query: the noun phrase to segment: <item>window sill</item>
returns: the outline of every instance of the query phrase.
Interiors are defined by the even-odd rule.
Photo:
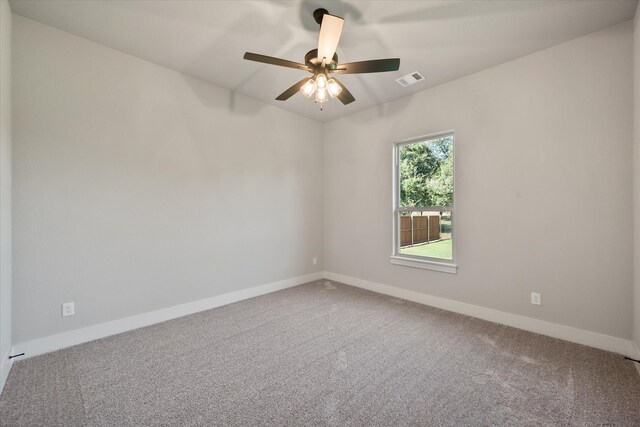
[[[453,274],[457,274],[457,265],[453,264],[419,259],[393,255],[390,259],[391,264],[399,265],[430,270],[448,273]]]

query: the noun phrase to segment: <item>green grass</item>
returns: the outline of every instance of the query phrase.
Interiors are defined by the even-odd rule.
[[[422,244],[411,247],[405,247],[400,249],[401,254],[420,256],[435,258],[448,259],[448,260],[452,259],[452,240],[450,239],[435,242]]]

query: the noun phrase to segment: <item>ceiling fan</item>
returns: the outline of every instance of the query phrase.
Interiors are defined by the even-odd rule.
[[[319,8],[313,12],[314,19],[320,26],[318,48],[310,51],[305,55],[304,64],[273,57],[248,52],[244,53],[244,59],[269,64],[297,69],[309,72],[313,75],[299,81],[279,95],[276,100],[285,101],[299,91],[305,96],[309,98],[315,93],[315,101],[320,104],[321,111],[324,102],[336,97],[345,105],[356,100],[342,83],[330,74],[351,74],[385,72],[399,70],[400,58],[381,59],[339,64],[336,50],[344,22],[342,18],[330,15],[326,9]]]

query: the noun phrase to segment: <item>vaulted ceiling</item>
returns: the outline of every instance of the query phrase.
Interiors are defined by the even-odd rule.
[[[327,121],[420,91],[630,19],[635,13],[638,0],[608,0],[388,1],[379,0],[225,1],[70,1],[14,0],[10,3],[13,12],[149,61],[201,79],[319,121]],[[305,76],[305,72],[242,60],[245,50],[302,62],[306,52],[316,47],[319,27],[313,20],[312,11],[321,6],[346,20],[337,52],[341,62],[391,57],[401,57],[400,69],[396,72],[340,76],[357,100],[346,107],[336,100],[327,103],[322,112],[313,101],[298,95],[284,102],[274,100],[278,94]],[[400,77],[414,71],[422,72],[426,80],[404,88],[395,81]]]

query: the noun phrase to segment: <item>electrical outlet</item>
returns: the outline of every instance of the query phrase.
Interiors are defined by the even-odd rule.
[[[74,302],[69,302],[67,303],[63,303],[62,306],[62,315],[63,317],[75,315],[75,309]]]
[[[531,292],[531,304],[537,305],[541,305],[541,294],[539,293]]]
[[[312,260],[313,265],[317,265],[317,258],[314,257]]]

